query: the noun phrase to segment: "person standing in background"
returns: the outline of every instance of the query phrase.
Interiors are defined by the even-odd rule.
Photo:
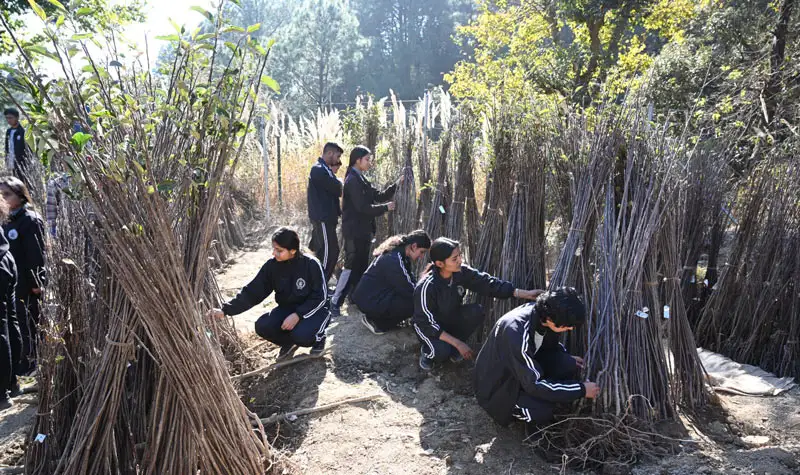
[[[20,113],[17,109],[11,108],[4,109],[4,114],[9,127],[6,132],[5,148],[6,164],[6,169],[22,180],[27,183],[26,171],[28,164],[28,156],[25,138],[25,129],[20,125],[19,120]]]
[[[322,155],[312,167],[309,176],[307,194],[308,215],[312,225],[312,234],[309,247],[323,266],[326,285],[332,275],[339,257],[340,250],[336,230],[341,212],[340,199],[343,189],[343,183],[336,177],[336,173],[341,165],[341,157],[343,150],[338,144],[330,142],[325,144]]]
[[[13,177],[2,177],[0,181],[0,194],[10,209],[10,216],[8,222],[2,225],[17,267],[16,312],[20,330],[22,347],[19,351],[20,360],[15,370],[17,375],[25,375],[35,369],[36,353],[37,328],[39,321],[39,307],[46,281],[45,266],[44,226],[41,216],[32,209],[32,202],[28,189],[20,179]],[[11,343],[15,346],[16,336],[11,335]],[[17,351],[15,347],[11,351]]]
[[[396,182],[383,191],[376,190],[364,175],[372,166],[372,153],[366,146],[356,146],[351,152],[345,178],[342,209],[342,232],[345,249],[345,263],[331,301],[331,312],[333,317],[339,316],[341,307],[350,290],[355,288],[369,264],[370,248],[376,229],[375,217],[395,209],[395,204],[392,200],[397,188]]]

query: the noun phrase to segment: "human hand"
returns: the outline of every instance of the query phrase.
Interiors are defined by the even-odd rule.
[[[585,398],[592,399],[596,398],[599,394],[600,388],[597,384],[593,382],[588,381],[583,383],[585,388]]]
[[[545,292],[544,290],[535,289],[533,290],[527,290],[517,289],[516,294],[517,298],[529,300],[537,300],[538,296]]]
[[[396,204],[393,200],[392,202],[387,203],[387,207],[389,211],[392,211],[396,209]]]
[[[293,330],[300,320],[300,318],[297,313],[293,313],[285,318],[281,327],[282,330],[289,331]]]
[[[214,319],[223,319],[225,315],[224,314],[222,310],[217,308],[211,308],[207,313],[207,318]]]
[[[473,360],[474,356],[473,350],[464,342],[460,342],[460,344],[456,346],[456,348],[464,359],[469,360]]]
[[[583,369],[585,367],[585,363],[583,359],[583,358],[577,356],[571,355],[571,357],[575,360],[576,364],[579,369]]]

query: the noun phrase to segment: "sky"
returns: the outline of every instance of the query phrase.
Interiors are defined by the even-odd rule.
[[[140,24],[132,24],[125,29],[124,34],[128,40],[135,42],[140,49],[144,50],[144,38],[147,37],[151,62],[155,62],[159,52],[166,42],[156,39],[156,36],[174,34],[175,30],[170,22],[170,18],[180,26],[185,25],[189,31],[197,27],[203,19],[202,15],[189,9],[193,6],[198,6],[214,12],[214,6],[217,2],[210,0],[147,0],[144,10],[146,21]],[[27,27],[26,36],[31,36],[43,30],[43,22],[32,12],[27,12],[23,17],[23,23]],[[60,67],[53,61],[43,60],[41,66],[47,76],[60,76]],[[87,41],[87,46],[96,58],[96,47]],[[124,4],[128,0],[111,0],[111,4]],[[0,60],[10,59],[1,56]]]

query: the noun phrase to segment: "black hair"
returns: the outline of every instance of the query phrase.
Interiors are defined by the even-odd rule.
[[[429,251],[430,260],[433,264],[438,261],[444,261],[450,257],[454,251],[456,249],[460,247],[460,242],[444,237],[440,237],[433,241]]]
[[[27,186],[19,179],[13,176],[6,176],[1,178],[0,179],[0,186],[5,186],[20,199],[23,205],[33,203]]]
[[[287,227],[279,227],[272,235],[271,241],[284,249],[293,250],[300,252],[300,242],[299,237],[296,231]]]
[[[428,234],[424,230],[420,229],[405,235],[397,235],[390,237],[387,239],[377,247],[373,254],[376,257],[389,252],[398,247],[404,247],[415,243],[419,248],[428,249],[431,247],[431,240]]]
[[[550,320],[555,326],[562,327],[575,327],[585,322],[586,318],[586,308],[579,295],[576,289],[572,287],[560,287],[541,294],[538,297],[535,304],[541,321]]]
[[[19,118],[20,114],[20,112],[15,108],[6,108],[4,111],[4,115],[9,115]]]
[[[358,145],[350,152],[349,161],[347,171],[348,173],[358,160],[372,153],[368,147],[362,145]]]
[[[333,152],[341,154],[345,151],[336,143],[333,142],[329,142],[324,145],[323,150],[323,155],[329,152]]]

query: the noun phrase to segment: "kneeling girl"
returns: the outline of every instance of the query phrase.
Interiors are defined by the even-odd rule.
[[[353,301],[365,315],[362,318],[362,323],[375,334],[382,334],[397,327],[400,323],[411,318],[414,310],[413,297],[416,278],[411,264],[419,260],[431,246],[431,239],[424,230],[416,230],[409,234],[390,237],[379,246],[374,253],[376,257],[361,279],[352,296]]]
[[[272,237],[273,257],[264,264],[254,279],[248,284],[230,301],[223,305],[222,309],[215,309],[211,312],[218,317],[225,315],[234,316],[243,313],[261,302],[274,292],[278,306],[260,317],[255,324],[255,331],[261,337],[281,347],[278,359],[284,359],[292,355],[298,347],[311,347],[311,355],[319,355],[324,351],[327,326],[330,318],[324,272],[319,261],[310,255],[304,254],[299,248],[299,238],[296,231],[283,227],[275,232]]]
[[[414,305],[413,326],[421,342],[421,353],[418,365],[425,371],[431,370],[434,362],[442,362],[448,359],[457,363],[465,359],[473,359],[474,354],[466,341],[482,323],[485,317],[485,309],[479,304],[462,304],[467,290],[483,295],[505,299],[513,297],[530,300],[534,299],[544,291],[516,289],[512,283],[494,277],[463,264],[459,242],[446,238],[438,238],[433,242],[429,254],[432,265],[427,273],[416,286],[414,294]]]

